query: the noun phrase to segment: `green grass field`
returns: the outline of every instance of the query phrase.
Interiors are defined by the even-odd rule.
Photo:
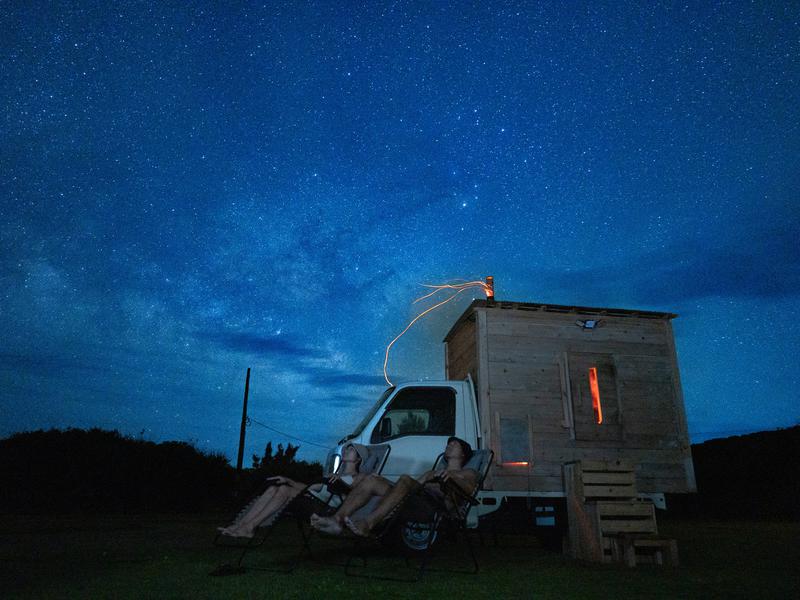
[[[419,583],[397,583],[345,577],[342,568],[331,563],[342,559],[348,546],[335,541],[320,540],[315,547],[318,560],[302,562],[293,574],[253,571],[230,577],[211,577],[207,574],[220,563],[236,560],[236,552],[212,546],[214,529],[223,519],[213,516],[144,516],[38,518],[13,516],[0,517],[0,598],[287,598],[412,597],[489,598],[787,598],[800,597],[799,555],[800,523],[683,521],[663,520],[661,533],[678,538],[682,566],[676,569],[643,565],[632,570],[624,567],[581,564],[542,549],[533,537],[504,534],[498,547],[487,539],[486,545],[477,547],[482,570],[478,575],[431,572]],[[297,550],[299,541],[292,523],[282,523],[272,536],[273,548],[256,550],[249,564],[268,563]],[[459,551],[450,544],[441,549],[432,568],[467,566],[457,562]],[[402,558],[387,557],[376,562],[377,572],[407,576]]]

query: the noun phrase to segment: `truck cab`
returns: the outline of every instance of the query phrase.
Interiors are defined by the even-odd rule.
[[[471,378],[461,381],[431,381],[404,383],[386,390],[351,434],[342,439],[330,453],[326,462],[326,471],[332,471],[337,467],[343,445],[349,442],[365,444],[390,443],[391,450],[382,475],[391,480],[396,480],[400,475],[407,474],[417,477],[430,470],[436,458],[444,450],[448,437],[455,436],[464,439],[475,448],[479,447],[479,431],[475,396]]]

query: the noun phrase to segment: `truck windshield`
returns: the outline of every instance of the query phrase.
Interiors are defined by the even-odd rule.
[[[362,431],[380,408],[388,397],[395,389],[395,387],[391,387],[386,389],[355,429],[346,439],[351,439],[361,434]]]

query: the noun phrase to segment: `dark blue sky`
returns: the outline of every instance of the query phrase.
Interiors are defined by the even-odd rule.
[[[495,275],[498,299],[663,310],[681,314],[674,324],[692,439],[796,424],[800,418],[798,358],[800,351],[800,112],[800,9],[796,3],[487,3],[399,2],[270,2],[237,9],[211,2],[170,9],[162,3],[1,3],[0,158],[0,435],[36,428],[101,426],[155,440],[181,439],[235,456],[245,368],[253,367],[250,406],[254,419],[325,447],[347,432],[381,390],[383,348],[414,314],[409,303],[423,291],[418,284]],[[422,322],[393,349],[391,372],[400,380],[443,377],[442,337],[469,300],[466,296]],[[248,430],[248,455],[284,438],[255,425]],[[300,455],[318,459],[325,451],[304,444]]]

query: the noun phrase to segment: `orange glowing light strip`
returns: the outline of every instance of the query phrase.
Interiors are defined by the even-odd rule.
[[[503,462],[502,465],[505,466],[528,466],[530,462],[524,461],[516,461],[514,462]]]
[[[421,301],[434,295],[440,291],[448,289],[458,290],[446,299],[430,307],[419,314],[412,320],[408,324],[387,346],[385,353],[383,368],[384,378],[389,386],[393,385],[388,376],[387,370],[389,353],[390,350],[397,340],[405,334],[415,322],[425,315],[439,307],[449,302],[468,289],[479,287],[489,296],[490,290],[493,292],[483,281],[472,281],[458,284],[445,284],[439,285],[423,284],[424,287],[433,288],[433,291],[415,300],[414,303]]]
[[[602,409],[596,367],[589,368],[589,384],[592,397],[592,405],[598,424],[602,424],[603,420]]]

